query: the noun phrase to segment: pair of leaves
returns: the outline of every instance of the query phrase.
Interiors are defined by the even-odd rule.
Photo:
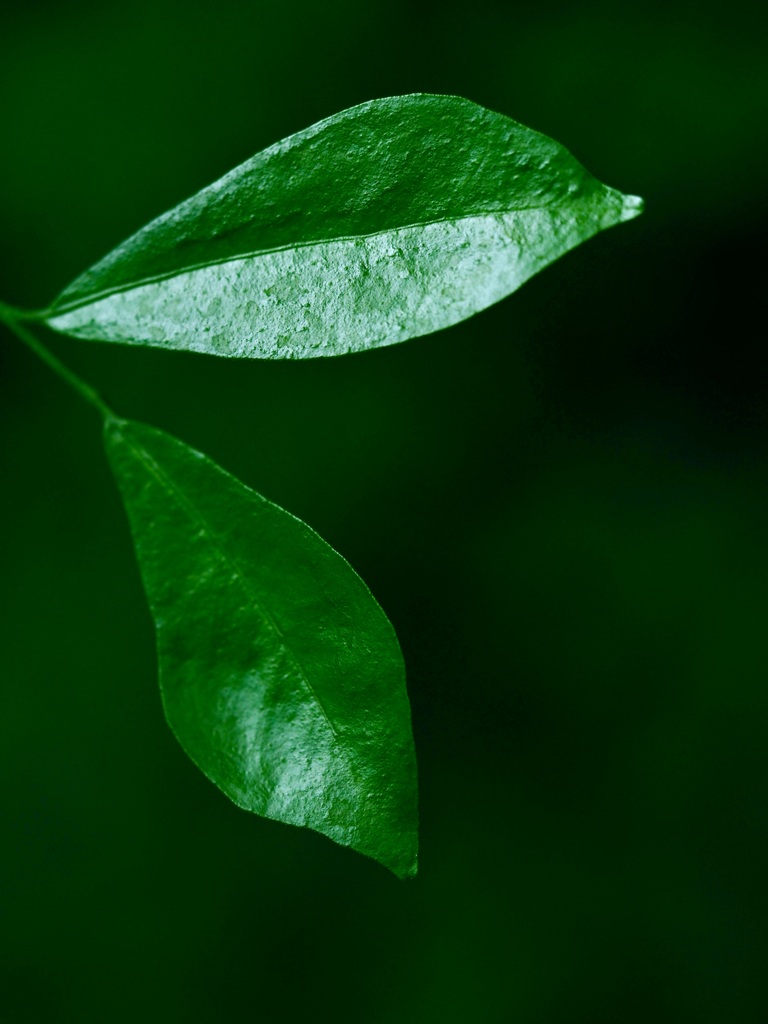
[[[300,358],[360,351],[422,335],[456,323],[509,294],[532,275],[592,234],[640,213],[640,201],[600,184],[557,143],[458,97],[416,95],[377,100],[348,110],[275,144],[142,229],[67,287],[42,318],[56,331],[84,338],[168,347],[229,356]],[[157,629],[162,693],[167,719],[189,756],[236,804],[271,818],[312,828],[377,859],[403,878],[416,872],[416,770],[402,660],[393,630],[373,597],[349,566],[308,527],[239,483],[204,457],[155,429],[112,418],[106,424],[107,450],[131,520],[141,570]]]

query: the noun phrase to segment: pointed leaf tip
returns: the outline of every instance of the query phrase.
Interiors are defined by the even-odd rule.
[[[240,483],[206,457],[159,430],[128,421],[111,420],[105,427],[106,450],[128,513],[142,575],[156,627],[161,692],[167,721],[193,762],[239,806],[269,818],[311,828],[384,864],[402,879],[416,874],[417,856],[416,766],[402,659],[394,631],[368,589],[343,558],[305,524]]]
[[[623,195],[623,204],[621,220],[626,221],[633,219],[643,213],[645,208],[645,202],[641,197],[632,195]]]

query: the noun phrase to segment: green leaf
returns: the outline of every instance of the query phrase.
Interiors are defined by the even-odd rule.
[[[223,355],[269,358],[326,356],[378,347],[435,331],[464,319],[506,296],[543,267],[600,230],[638,215],[642,202],[600,184],[559,143],[457,96],[409,95],[372,101],[339,113],[264,150],[182,204],[143,228],[66,288],[46,314],[50,327],[76,337],[152,345]]]
[[[286,823],[310,827],[381,862],[401,878],[416,874],[417,844],[416,768],[402,658],[393,629],[368,589],[343,558],[305,524],[240,483],[206,457],[157,429],[111,418],[104,428],[107,452],[128,512],[143,578],[156,626],[162,698],[168,723],[193,762],[240,807]]]

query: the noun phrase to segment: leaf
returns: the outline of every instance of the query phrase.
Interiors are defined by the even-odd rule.
[[[286,823],[310,827],[381,862],[401,878],[416,874],[417,842],[416,769],[402,658],[392,626],[367,588],[344,559],[305,524],[240,483],[206,457],[159,430],[133,422],[111,418],[104,429],[107,452],[128,512],[142,575],[156,626],[161,690],[167,721],[193,762],[240,807]]]
[[[600,230],[638,215],[642,202],[598,183],[559,143],[462,98],[416,94],[372,101],[339,113],[264,150],[182,204],[147,225],[66,288],[45,315],[52,328],[76,337],[152,345],[221,355],[269,358],[328,356],[378,347],[432,332],[463,320],[506,296],[543,267]]]

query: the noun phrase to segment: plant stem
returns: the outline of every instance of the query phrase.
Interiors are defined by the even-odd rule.
[[[33,333],[18,321],[27,315],[0,302],[0,320],[45,363],[86,401],[97,409],[105,420],[118,418],[97,392],[68,368],[40,342]]]
[[[40,321],[45,319],[45,312],[30,311],[17,308],[0,301],[0,321],[7,323],[11,320],[18,321]]]

